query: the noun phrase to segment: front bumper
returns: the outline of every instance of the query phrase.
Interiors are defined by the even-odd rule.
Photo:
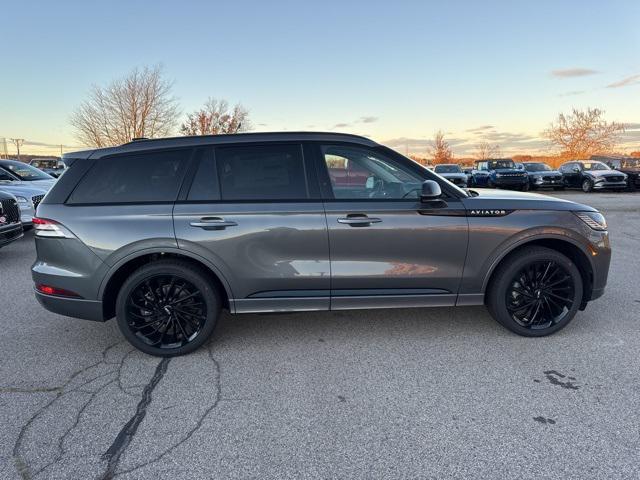
[[[538,178],[533,177],[530,181],[531,185],[537,188],[545,188],[564,187],[564,182],[562,177],[555,177],[550,179],[546,179],[543,177],[536,177]]]
[[[593,184],[593,190],[615,189],[623,189],[627,188],[627,183],[626,181],[616,182],[611,182],[606,181],[602,182],[597,182]]]
[[[0,228],[0,247],[2,247],[16,240],[17,240],[23,236],[23,227],[21,223],[16,223],[1,227]]]
[[[526,185],[529,181],[528,177],[493,177],[492,182],[497,186],[506,186],[504,187],[513,186],[521,186]]]
[[[88,320],[105,322],[102,305],[101,301],[62,297],[44,294],[34,289],[37,300],[47,310],[57,314]]]

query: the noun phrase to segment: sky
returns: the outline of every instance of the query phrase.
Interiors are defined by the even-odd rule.
[[[500,145],[505,153],[547,152],[549,147],[539,135],[560,112],[595,107],[605,110],[607,119],[629,124],[620,150],[640,150],[640,1],[543,0],[529,1],[290,1],[58,1],[0,0],[3,53],[0,65],[0,138],[25,138],[24,153],[50,153],[80,148],[68,119],[94,84],[104,85],[137,67],[161,65],[184,114],[200,107],[210,96],[248,107],[254,131],[294,130],[337,131],[365,135],[405,153],[424,154],[435,131],[443,130],[457,155],[468,155],[482,139]],[[16,150],[9,142],[9,154]]]

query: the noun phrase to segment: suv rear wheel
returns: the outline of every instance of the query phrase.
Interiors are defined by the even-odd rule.
[[[570,259],[557,251],[542,247],[528,247],[514,253],[505,259],[495,272],[488,292],[487,303],[490,313],[501,324],[510,330],[522,336],[535,337],[549,335],[563,328],[570,322],[577,312],[582,300],[583,286],[582,278],[578,269]]]
[[[213,332],[221,307],[221,301],[218,293],[204,270],[187,262],[172,260],[161,260],[143,266],[134,272],[124,283],[117,297],[116,306],[117,321],[120,331],[133,346],[146,353],[158,356],[176,356],[191,352],[203,345]]]

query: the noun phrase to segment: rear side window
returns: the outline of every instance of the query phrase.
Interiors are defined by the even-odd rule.
[[[166,151],[150,152],[135,154],[119,155],[98,160],[80,182],[71,195],[67,203],[76,204],[125,203],[164,202],[173,202],[176,198],[191,151],[191,149]]]
[[[216,160],[222,200],[295,200],[309,198],[301,145],[278,144],[280,145],[263,145],[228,147],[221,147],[216,150]]]

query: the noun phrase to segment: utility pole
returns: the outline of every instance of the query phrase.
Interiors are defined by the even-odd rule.
[[[17,151],[17,159],[20,160],[20,148],[24,143],[25,140],[24,139],[14,138],[9,139],[15,144]]]
[[[64,145],[60,144],[60,155],[61,159],[63,155],[63,146]]]
[[[0,158],[8,158],[8,150],[7,145],[6,138],[3,137],[0,146]]]

